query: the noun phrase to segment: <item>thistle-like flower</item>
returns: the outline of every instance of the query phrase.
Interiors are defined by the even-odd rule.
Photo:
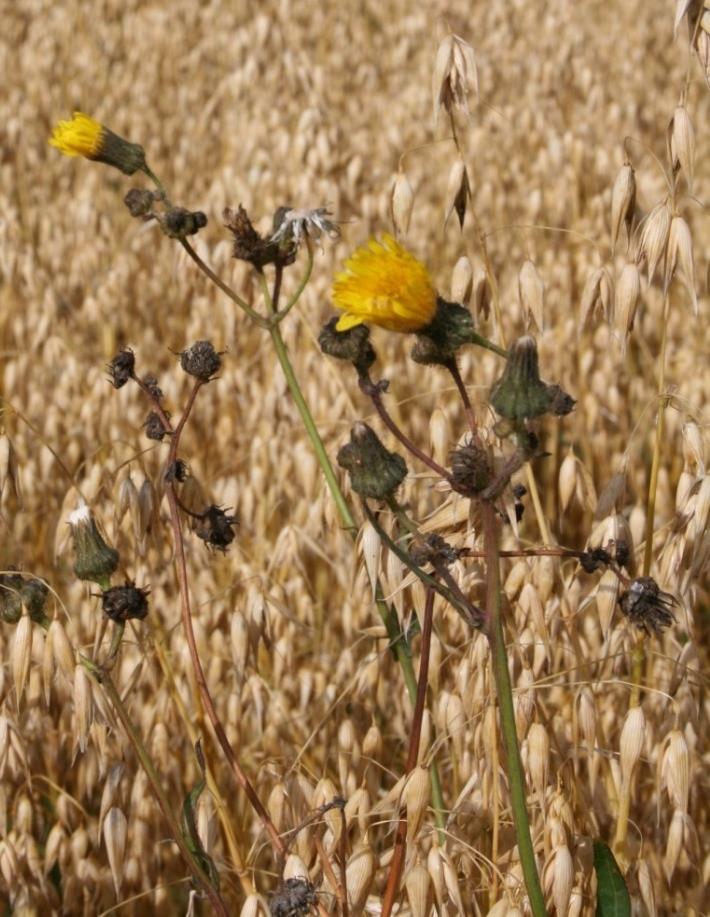
[[[130,142],[116,134],[93,118],[81,112],[74,112],[72,119],[68,121],[58,121],[48,142],[66,156],[82,156],[88,159],[105,163],[115,167],[128,176],[146,167],[145,152],[141,146]]]
[[[672,594],[662,592],[654,579],[650,577],[639,577],[631,581],[626,592],[620,596],[619,603],[623,613],[630,619],[635,626],[649,634],[653,633],[659,634],[673,623],[674,619],[671,608],[678,603]]]
[[[386,234],[381,241],[373,239],[355,251],[346,262],[345,270],[336,275],[332,290],[334,305],[345,313],[338,321],[336,331],[345,331],[362,323],[375,324],[392,331],[403,333],[420,331],[433,321],[437,307],[437,295],[430,276],[425,266],[391,236]]]
[[[83,502],[69,516],[67,520],[70,527],[75,554],[74,572],[79,579],[96,582],[103,587],[107,587],[108,580],[118,567],[119,553],[105,541],[87,505]]]

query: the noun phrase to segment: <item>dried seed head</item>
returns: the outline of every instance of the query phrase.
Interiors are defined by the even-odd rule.
[[[552,872],[551,891],[557,915],[567,914],[574,880],[574,866],[569,847],[563,844],[556,849]]]
[[[702,433],[697,423],[693,421],[689,421],[684,423],[681,430],[683,446],[683,453],[685,466],[699,475],[704,475],[705,471],[705,447]]]
[[[627,236],[627,244],[631,237],[632,223],[635,209],[636,191],[635,172],[630,163],[626,161],[619,171],[615,179],[612,191],[611,238],[612,253],[614,251],[622,224],[626,226]]]
[[[687,222],[679,216],[674,216],[671,222],[665,271],[664,288],[668,289],[677,269],[679,268],[680,276],[689,293],[694,314],[698,315],[699,309],[697,296],[695,288],[695,277],[693,259],[692,237]]]
[[[638,628],[643,630],[648,634],[654,633],[659,634],[673,623],[672,605],[678,604],[672,595],[661,591],[655,581],[649,577],[639,577],[632,581],[626,591],[620,596],[619,601],[622,611]]]
[[[61,621],[55,618],[50,624],[47,635],[47,641],[50,645],[54,661],[66,679],[70,682],[73,677],[75,662],[74,651]]]
[[[518,275],[518,283],[519,297],[525,318],[526,327],[529,327],[531,317],[539,331],[543,331],[543,316],[545,285],[534,263],[528,259],[523,264]]]
[[[189,236],[196,234],[207,225],[207,218],[203,211],[190,211],[183,207],[170,207],[164,214],[156,217],[166,235],[173,239],[184,239]]]
[[[397,236],[406,236],[409,228],[414,202],[414,191],[405,172],[401,168],[395,177],[392,187],[390,198],[390,209],[393,226]]]
[[[148,601],[149,589],[137,587],[134,582],[128,581],[122,586],[115,586],[103,591],[102,596],[102,608],[107,617],[116,622],[124,622],[130,619],[144,619],[148,612]]]
[[[285,880],[274,892],[269,901],[269,906],[272,917],[303,917],[312,912],[312,907],[317,903],[317,893],[315,887],[308,879],[301,876],[295,876]]]
[[[454,490],[466,496],[473,496],[485,489],[491,481],[493,470],[489,451],[472,438],[469,438],[460,446],[450,453],[450,462],[452,479],[451,483]]]
[[[640,230],[636,256],[637,263],[646,262],[649,285],[653,281],[657,267],[662,261],[666,254],[669,238],[671,222],[671,213],[668,200],[664,200],[655,206],[647,216]]]
[[[155,203],[160,200],[160,193],[142,188],[134,187],[129,190],[124,197],[124,203],[132,217],[148,220],[155,216],[153,209]]]
[[[210,547],[224,553],[232,542],[235,536],[233,529],[237,522],[237,518],[218,506],[211,504],[205,511],[199,514],[199,519],[194,526],[195,534]]]
[[[92,721],[93,709],[91,685],[87,674],[82,664],[76,664],[74,673],[73,696],[76,738],[79,749],[83,754],[86,750],[88,735]]]
[[[669,156],[671,167],[674,171],[681,169],[685,176],[688,186],[688,191],[692,195],[695,153],[695,135],[691,119],[684,104],[680,104],[676,108],[669,124],[667,135]]]
[[[640,274],[637,264],[628,261],[624,266],[616,285],[614,313],[614,327],[616,336],[621,345],[622,353],[625,353],[628,338],[633,328],[636,310],[640,294]]]
[[[438,48],[432,80],[434,123],[436,125],[441,106],[451,115],[455,108],[468,114],[468,92],[475,92],[478,96],[478,77],[474,51],[470,45],[458,36],[451,34],[444,38]]]
[[[187,349],[179,354],[181,368],[187,373],[204,383],[210,382],[221,367],[221,356],[223,352],[217,352],[211,342],[205,340],[201,340],[196,342]]]
[[[638,860],[637,868],[637,872],[639,887],[644,904],[648,912],[649,917],[656,917],[657,912],[656,910],[654,886],[647,860],[644,858]]]
[[[364,523],[361,533],[361,546],[363,557],[372,589],[374,597],[380,572],[381,550],[381,541],[379,536],[373,525],[368,520]]]

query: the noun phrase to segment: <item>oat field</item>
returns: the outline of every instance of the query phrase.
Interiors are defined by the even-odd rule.
[[[0,170],[0,913],[10,915],[476,915],[696,915],[710,914],[710,768],[708,671],[710,534],[708,281],[710,276],[710,3],[697,0],[361,2],[1,0]],[[378,361],[363,371],[321,351],[323,323],[362,306]],[[362,496],[360,475],[376,474],[357,450],[370,434],[407,461],[407,475],[394,494]],[[470,342],[434,365],[410,357],[441,317],[466,321]],[[97,119],[61,135],[57,150],[47,140],[77,110]],[[362,338],[343,321],[330,343]],[[61,154],[68,137],[83,146],[76,157]],[[377,318],[401,297],[397,318]],[[545,410],[529,407],[530,381]]]

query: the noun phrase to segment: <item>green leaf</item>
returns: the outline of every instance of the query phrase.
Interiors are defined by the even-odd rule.
[[[197,782],[185,798],[182,806],[181,823],[182,832],[186,845],[208,877],[213,888],[219,892],[219,875],[212,859],[205,850],[197,830],[195,815],[198,800],[206,785],[204,777],[205,764],[200,742],[197,742],[195,750],[203,777]]]
[[[631,913],[630,897],[622,874],[611,850],[608,845],[602,842],[594,841],[594,866],[597,876],[597,900],[596,917],[630,917]]]

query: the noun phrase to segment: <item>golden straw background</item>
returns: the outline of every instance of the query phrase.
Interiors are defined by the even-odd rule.
[[[649,468],[654,443],[662,312],[661,284],[646,282],[625,354],[600,314],[580,329],[580,299],[586,280],[602,264],[623,268],[626,239],[609,254],[611,190],[629,134],[641,216],[665,196],[666,128],[686,78],[688,55],[685,25],[673,42],[673,3],[405,2],[57,2],[2,3],[0,131],[0,428],[13,444],[17,473],[0,472],[0,571],[15,566],[44,578],[53,589],[46,612],[60,621],[74,650],[91,651],[102,617],[98,601],[74,578],[67,517],[83,495],[121,556],[121,574],[151,588],[149,618],[130,629],[114,676],[177,812],[199,775],[188,727],[200,731],[221,798],[202,794],[198,821],[204,844],[218,866],[230,914],[262,914],[279,878],[264,835],[210,737],[185,647],[161,475],[167,447],[144,438],[146,405],[135,386],[112,389],[104,365],[122,345],[134,348],[138,372],[155,374],[176,417],[190,387],[174,355],[200,338],[226,351],[221,376],[201,393],[179,450],[209,501],[234,509],[241,526],[225,557],[186,535],[199,652],[227,734],[279,830],[286,832],[336,793],[348,798],[349,847],[368,868],[348,878],[361,909],[377,914],[388,871],[412,709],[374,609],[362,555],[343,532],[267,337],[219,293],[157,226],[132,220],[121,200],[129,187],[147,185],[100,164],[62,157],[46,143],[54,123],[79,108],[143,147],[175,203],[206,212],[210,223],[193,242],[202,258],[256,306],[259,293],[246,265],[233,261],[221,210],[242,203],[264,232],[277,206],[328,207],[342,223],[342,241],[318,245],[312,282],[283,328],[299,380],[332,457],[359,418],[372,423],[390,445],[349,368],[321,355],[315,339],[330,314],[329,284],[348,253],[370,235],[392,230],[389,196],[400,162],[416,193],[406,245],[428,264],[441,295],[449,296],[453,267],[464,254],[482,264],[473,218],[444,220],[454,150],[445,116],[434,127],[431,82],[437,46],[450,28],[475,48],[481,89],[462,134],[475,209],[499,284],[506,342],[528,330],[518,294],[518,271],[529,257],[545,281],[544,325],[537,335],[542,373],[579,399],[573,415],[544,420],[545,458],[533,466],[554,540],[579,550],[613,512],[596,501],[614,475],[626,473],[616,504],[631,533],[640,574]],[[708,301],[708,89],[694,60],[687,102],[697,135],[694,202],[682,187],[678,208],[691,227],[700,318],[694,317],[684,285],[672,285],[666,378],[670,393],[659,478],[652,575],[679,600],[674,627],[647,643],[645,729],[631,795],[629,888],[637,915],[700,915],[710,912],[707,557]],[[187,906],[186,871],[129,744],[98,687],[78,685],[72,662],[34,628],[29,666],[17,658],[16,625],[1,623],[0,642],[0,914],[183,914]],[[613,580],[583,573],[574,561],[504,560],[509,647],[533,832],[551,915],[595,914],[591,839],[613,840],[621,779],[619,736],[629,707],[630,650],[637,636],[614,606]],[[426,798],[412,827],[400,914],[517,915],[525,910],[504,779],[494,781],[502,754],[485,642],[437,601],[424,760],[439,763],[449,818],[443,847]],[[410,436],[442,462],[467,429],[448,375],[409,361],[410,339],[375,330],[376,375],[391,379],[387,405]],[[404,495],[412,514],[458,546],[478,544],[463,506],[412,461]],[[484,399],[502,364],[490,353],[467,347],[460,367],[483,424],[493,423]],[[337,812],[299,832],[292,848],[320,882],[316,840],[329,848],[340,827]],[[403,570],[384,555],[381,573],[405,623],[424,601]],[[109,862],[106,814],[109,808],[124,813],[128,834],[118,862]],[[506,529],[505,549],[543,542],[528,497],[518,539]],[[484,568],[469,560],[454,569],[473,598],[483,596]],[[336,914],[333,892],[325,882],[320,906]],[[285,275],[288,290],[299,278],[304,255]],[[481,331],[496,338],[492,317],[479,313]],[[499,849],[491,864],[494,821]]]

